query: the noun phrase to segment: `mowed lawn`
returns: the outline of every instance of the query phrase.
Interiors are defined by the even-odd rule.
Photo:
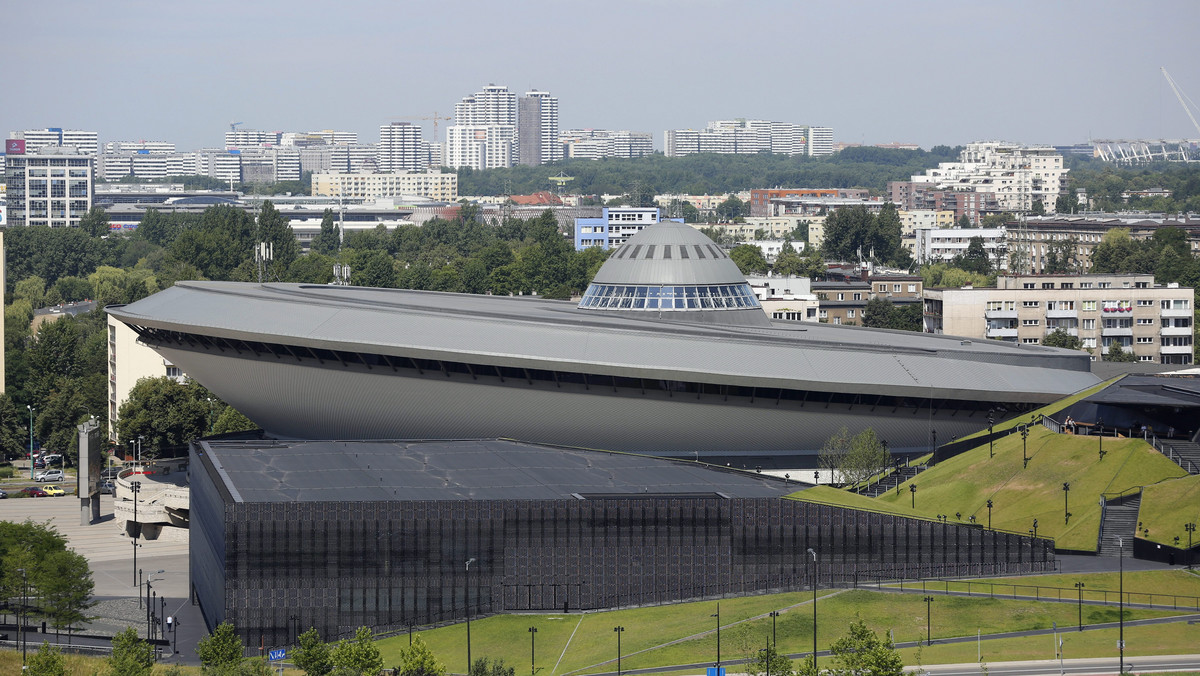
[[[1189,542],[1200,545],[1200,532],[1192,531],[1190,540],[1184,524],[1200,525],[1200,475],[1193,475],[1148,486],[1144,489],[1138,517],[1148,532],[1143,532],[1142,537],[1153,542],[1187,549]]]
[[[575,615],[507,615],[472,621],[472,657],[500,658],[520,671],[530,668],[530,626],[536,627],[536,663],[543,676],[615,670],[617,650],[616,626],[621,626],[622,669],[716,661],[715,600],[678,605]],[[780,652],[797,653],[812,650],[812,615],[811,595],[793,593],[721,601],[721,648],[723,661],[750,657],[772,637],[771,610],[780,610],[775,627]],[[933,638],[1030,629],[1047,629],[1053,626],[1076,626],[1078,608],[1072,604],[984,598],[966,598],[938,595],[928,608]],[[851,623],[860,618],[880,633],[890,633],[898,643],[925,638],[927,606],[921,594],[900,594],[862,590],[849,590],[839,593],[823,592],[817,606],[818,646],[822,651],[844,634]],[[466,663],[466,627],[461,624],[420,634],[451,671],[463,671]],[[1084,606],[1084,623],[1116,622],[1117,608]],[[387,665],[398,663],[399,650],[408,644],[406,635],[380,641]],[[1130,609],[1126,613],[1127,619],[1170,616],[1173,612]]]

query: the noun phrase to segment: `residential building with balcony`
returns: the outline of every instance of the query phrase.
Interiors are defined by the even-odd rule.
[[[1161,214],[1102,214],[1104,215],[1028,217],[1020,221],[1006,223],[1008,246],[1011,251],[1019,252],[1026,273],[1039,274],[1045,270],[1051,245],[1057,241],[1074,239],[1072,250],[1075,268],[1082,273],[1090,270],[1092,253],[1108,231],[1118,228],[1128,229],[1132,238],[1140,241],[1152,238],[1157,230],[1166,227],[1179,228],[1186,233],[1192,255],[1200,255],[1200,221],[1191,216],[1168,216]]]
[[[1066,175],[1069,170],[1063,167],[1063,157],[1052,147],[1030,146],[994,141],[970,143],[961,153],[959,162],[943,162],[936,168],[911,177],[911,182],[926,184],[937,189],[968,193],[981,192],[994,194],[1000,210],[1021,213],[1032,211],[1034,202],[1041,202],[1047,212],[1054,212],[1056,199],[1066,187]]]
[[[10,139],[6,144],[4,180],[6,185],[7,227],[34,225],[57,227],[75,227],[92,206],[94,195],[95,156],[78,152],[75,147],[43,146],[31,153],[27,152],[28,145],[23,141]]]
[[[1058,329],[1077,337],[1094,358],[1107,354],[1114,343],[1134,353],[1138,362],[1187,365],[1193,363],[1194,344],[1194,290],[1174,284],[1154,285],[1153,275],[1028,275],[999,277],[995,288],[925,289],[924,294],[924,328],[926,332],[1040,345],[1047,335]]]
[[[994,268],[1007,269],[1006,242],[1006,230],[1002,228],[920,228],[913,233],[913,258],[919,264],[946,262],[966,253],[972,239],[976,237],[980,238]]]
[[[593,247],[600,247],[606,249],[618,247],[635,234],[648,227],[660,222],[661,210],[656,207],[604,207],[599,218],[575,218],[575,246],[577,250]],[[671,221],[682,223],[682,219],[664,219]]]
[[[383,173],[359,172],[325,172],[312,174],[312,196],[317,197],[335,197],[361,199],[370,199],[415,196],[437,201],[453,201],[458,199],[458,178],[456,173],[435,171],[418,172],[414,171],[396,171]]]

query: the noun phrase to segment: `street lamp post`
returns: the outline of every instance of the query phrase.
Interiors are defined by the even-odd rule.
[[[989,409],[988,415],[989,431],[989,458],[994,457],[994,440],[993,436],[994,417],[995,413],[994,409]]]
[[[1119,553],[1119,638],[1118,642],[1119,654],[1119,673],[1124,674],[1124,659],[1123,655],[1125,646],[1123,637],[1124,615],[1123,606],[1124,602],[1123,587],[1123,538],[1118,537]]]
[[[813,591],[813,665],[815,670],[817,663],[817,554],[811,547],[806,550],[812,556],[813,568],[812,585]]]
[[[18,617],[18,641],[20,641],[22,646],[22,663],[25,664],[26,655],[27,633],[27,627],[22,620],[23,615],[27,619],[26,608],[26,598],[27,574],[25,569],[22,568],[17,570],[22,574],[22,605]]]
[[[1102,418],[1097,420],[1098,444],[1098,450],[1099,460],[1103,460],[1105,453],[1103,449],[1103,421]]]
[[[916,484],[912,483],[910,486],[910,491],[912,502],[912,508],[915,509],[915,495],[917,488]]]
[[[1184,525],[1185,530],[1188,534],[1188,547],[1190,551],[1193,545],[1193,535],[1196,530],[1196,523],[1190,522]]]
[[[1078,616],[1079,620],[1078,630],[1082,632],[1082,591],[1085,586],[1085,582],[1076,582],[1075,585],[1078,591]]]
[[[1070,515],[1069,511],[1068,498],[1070,487],[1069,482],[1063,482],[1062,487],[1064,494],[1064,512],[1065,524],[1069,524],[1069,519]]]
[[[932,596],[925,596],[924,599],[927,605],[927,640],[926,645],[931,646],[931,604],[934,599]]]
[[[624,626],[617,626],[612,629],[616,633],[617,639],[617,676],[621,676],[622,671],[621,666],[621,635],[624,631]],[[719,664],[719,657],[718,659],[718,666]]]
[[[33,430],[34,424],[33,424],[35,408],[27,404],[27,408],[29,411],[30,420],[29,427],[29,457],[30,477],[31,481],[34,477],[33,465],[34,463],[33,456]]]
[[[1032,529],[1033,537],[1037,538],[1038,521],[1035,517],[1032,524]]]
[[[470,565],[477,560],[473,557],[465,562],[466,580],[466,588],[464,598],[464,602],[466,613],[467,658],[467,671],[469,674],[472,662],[471,657],[470,610],[470,601],[469,597],[470,593],[469,570]]]
[[[772,644],[773,646],[777,644],[776,619],[780,614],[778,611],[771,611],[770,615],[772,619]]]
[[[992,528],[992,515],[993,501],[989,498],[986,503],[988,511],[988,529],[991,530]]]
[[[1020,433],[1022,437],[1023,445],[1023,468],[1027,468],[1029,460],[1027,453],[1027,438],[1029,433],[1028,426],[1023,423],[1020,428]]]
[[[936,451],[937,445],[937,434],[936,429],[931,429],[931,453]]]
[[[528,628],[531,638],[531,676],[535,676],[536,672],[535,645],[535,639],[537,631],[538,631],[536,627],[532,626]]]
[[[136,557],[136,553],[138,545],[137,539],[138,539],[139,524],[137,520],[137,515],[138,495],[140,491],[141,482],[133,480],[130,484],[133,494],[134,522],[132,530],[131,539],[133,547],[133,570],[137,572]],[[135,583],[140,584],[140,582]]]
[[[716,618],[716,666],[719,670],[721,662],[721,649],[720,630],[721,626],[720,619],[720,606],[718,600],[716,607],[716,613],[709,616]]]

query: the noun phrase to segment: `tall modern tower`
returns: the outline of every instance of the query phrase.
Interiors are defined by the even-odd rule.
[[[481,91],[462,99],[455,107],[455,125],[494,125],[515,126],[517,122],[517,98],[515,93],[510,92],[506,86],[489,85]]]
[[[505,87],[490,84],[481,91],[462,99],[455,107],[455,125],[446,128],[445,164],[452,167],[467,166],[476,169],[499,168],[512,166],[515,155],[514,141],[517,130],[517,96]]]
[[[519,164],[531,166],[548,163],[562,159],[563,153],[562,145],[559,141],[559,110],[558,99],[547,92],[528,91],[518,100],[517,137],[517,160]]]
[[[380,126],[380,134],[378,163],[379,169],[383,171],[416,170],[423,169],[427,167],[428,154],[423,140],[421,127],[407,122],[394,122]]]

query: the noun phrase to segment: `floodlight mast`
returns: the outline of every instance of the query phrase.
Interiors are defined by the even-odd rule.
[[[1196,107],[1193,102],[1189,108],[1188,103],[1192,101],[1181,92],[1174,80],[1166,70],[1165,67],[1159,67],[1162,73],[1195,128],[1200,134],[1200,123],[1193,114],[1191,108]]]

